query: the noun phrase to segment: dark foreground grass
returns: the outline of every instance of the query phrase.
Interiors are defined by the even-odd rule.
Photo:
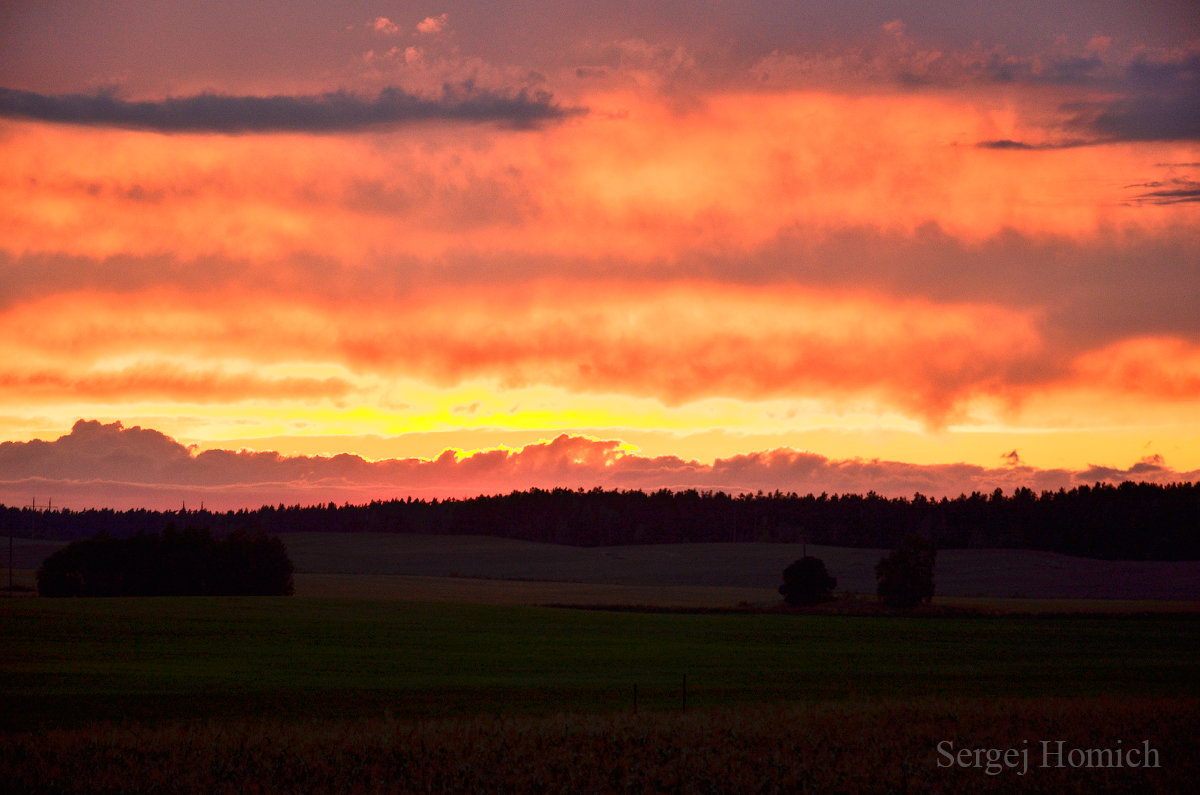
[[[0,789],[21,792],[133,792],[670,791],[692,792],[899,791],[1186,791],[1200,771],[1195,737],[1200,735],[1200,624],[1194,616],[924,617],[757,614],[672,614],[299,598],[167,598],[88,600],[12,599],[0,604]],[[979,769],[939,768],[938,742],[962,747],[1035,749],[1043,739],[1086,749],[1153,744],[1160,769],[1043,769],[991,776]]]
[[[1189,792],[1200,765],[1195,737],[1200,729],[1200,701],[1123,698],[1100,699],[857,701],[781,706],[747,706],[683,713],[622,713],[414,720],[383,718],[287,723],[268,720],[177,723],[154,726],[102,725],[86,728],[0,735],[0,780],[17,793],[158,793],[625,792],[737,793],[988,792]],[[1018,755],[994,767],[951,764],[941,748],[1013,749]],[[1152,753],[1108,758],[1108,767],[1071,766],[1071,750],[1132,748]],[[1042,740],[1063,751],[1062,757],[1043,755]],[[1116,758],[1153,767],[1111,766]]]
[[[165,598],[161,599],[6,600],[0,607],[0,730],[60,726],[100,719],[146,722],[204,718],[273,716],[290,720],[394,716],[422,718],[457,715],[612,711],[631,708],[635,685],[643,709],[681,708],[685,674],[690,707],[849,699],[1109,696],[1200,697],[1200,624],[1194,616],[934,617],[783,615],[674,615],[452,604],[284,598]]]

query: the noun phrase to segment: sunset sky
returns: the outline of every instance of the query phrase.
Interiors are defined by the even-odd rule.
[[[211,507],[493,493],[538,486],[956,494],[1026,485],[1038,489],[1128,478],[1163,482],[1200,479],[1200,12],[1192,2],[595,1],[591,2],[45,2],[0,3],[0,441],[0,503]]]

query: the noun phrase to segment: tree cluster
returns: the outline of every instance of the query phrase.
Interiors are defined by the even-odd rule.
[[[1162,485],[1127,482],[1117,486],[1101,484],[1039,494],[1021,488],[1010,495],[973,493],[952,499],[888,498],[877,495],[728,494],[708,491],[533,490],[459,500],[391,500],[361,505],[273,506],[230,512],[192,511],[41,511],[0,507],[0,530],[17,536],[68,539],[90,537],[102,532],[117,537],[160,532],[170,523],[202,525],[222,536],[242,527],[257,527],[274,534],[303,531],[474,534],[583,546],[689,542],[796,542],[802,537],[814,544],[895,549],[907,534],[928,537],[938,548],[1021,548],[1108,559],[1200,560],[1200,483]]]
[[[810,606],[832,599],[832,592],[836,585],[836,579],[830,576],[823,561],[813,556],[806,556],[788,566],[783,573],[783,583],[778,590],[788,604],[795,606]]]
[[[215,539],[209,531],[192,527],[180,531],[170,527],[161,534],[140,533],[123,539],[103,535],[73,542],[49,556],[37,573],[38,592],[42,596],[289,595],[293,592],[293,567],[281,540],[261,533],[238,531],[223,539]]]
[[[909,535],[904,538],[898,548],[882,558],[876,566],[877,596],[884,605],[893,609],[908,610],[930,602],[934,593],[934,580],[933,571],[937,550],[928,539],[915,535]],[[833,590],[836,586],[836,578],[830,576],[823,561],[818,558],[807,555],[788,566],[783,573],[783,583],[778,590],[788,604],[794,606],[813,606],[833,599]]]
[[[912,609],[923,603],[929,603],[934,593],[934,578],[933,574],[936,552],[934,545],[926,539],[916,535],[909,535],[901,543],[897,549],[879,561],[876,567],[877,595],[886,606],[898,609]]]

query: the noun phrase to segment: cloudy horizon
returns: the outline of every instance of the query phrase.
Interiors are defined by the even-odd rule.
[[[185,446],[156,430],[82,420],[56,441],[0,442],[0,505],[76,509],[97,508],[171,510],[187,505],[222,511],[273,505],[361,504],[394,499],[461,499],[536,489],[678,490],[719,491],[734,495],[767,492],[810,494],[876,494],[890,498],[911,498],[917,494],[936,499],[1029,488],[1038,493],[1131,480],[1162,485],[1200,480],[1200,471],[1176,472],[1159,456],[1149,456],[1125,468],[1093,466],[1081,471],[1040,470],[1023,463],[1016,449],[1002,456],[1002,465],[989,468],[967,464],[919,465],[877,459],[832,460],[816,454],[782,448],[734,456],[707,463],[675,456],[646,456],[624,442],[567,434],[514,449],[505,447],[473,450],[448,449],[433,458],[391,458],[371,461],[355,454],[282,456],[272,451],[206,449]]]

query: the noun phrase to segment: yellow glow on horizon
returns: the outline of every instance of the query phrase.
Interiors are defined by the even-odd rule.
[[[0,431],[7,439],[58,438],[80,417],[153,428],[201,449],[223,446],[277,451],[287,455],[321,449],[325,454],[352,453],[370,460],[395,457],[433,459],[450,449],[459,457],[495,449],[513,451],[532,443],[547,442],[563,433],[619,442],[626,453],[648,456],[678,455],[707,464],[718,458],[783,447],[814,452],[833,460],[861,458],[911,462],[916,465],[965,463],[992,469],[1005,465],[1004,455],[1016,449],[1023,464],[1044,469],[1081,470],[1093,465],[1123,467],[1157,454],[1178,471],[1200,470],[1200,428],[1186,417],[1164,418],[1164,422],[1085,427],[988,424],[951,426],[941,430],[924,429],[919,422],[899,416],[885,422],[875,413],[799,412],[785,400],[755,404],[717,400],[666,408],[655,401],[609,395],[585,396],[544,388],[523,390],[520,401],[544,403],[539,411],[464,414],[451,409],[479,396],[482,384],[464,391],[424,389],[431,402],[399,414],[372,406],[318,407],[280,402],[241,405],[134,402],[112,405],[43,407],[41,430],[14,432],[0,419]],[[370,450],[356,449],[357,437],[375,437]],[[481,433],[497,441],[487,444],[472,443]],[[266,448],[255,440],[272,439]]]

